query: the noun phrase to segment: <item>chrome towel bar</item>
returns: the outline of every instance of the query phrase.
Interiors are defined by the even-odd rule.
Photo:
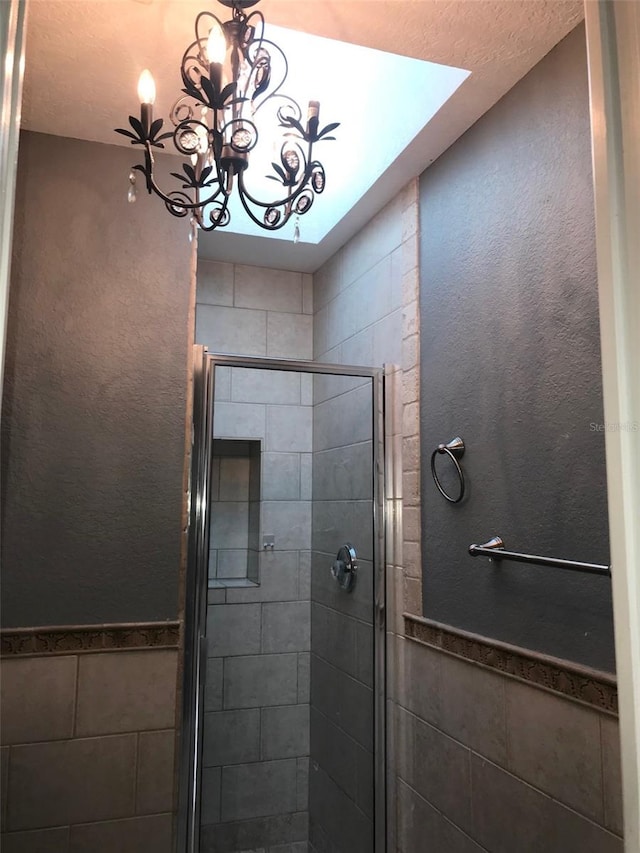
[[[512,561],[560,568],[568,570],[600,575],[611,577],[611,566],[533,555],[510,551],[505,549],[503,540],[498,535],[487,542],[481,545],[473,544],[469,546],[469,555],[474,556],[485,556],[495,560],[507,559]]]

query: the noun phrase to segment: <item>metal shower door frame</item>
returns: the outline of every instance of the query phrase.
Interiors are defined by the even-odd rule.
[[[199,853],[202,734],[206,648],[206,628],[211,470],[216,367],[247,368],[325,375],[361,377],[372,381],[372,475],[373,481],[374,661],[374,853],[386,853],[387,814],[386,743],[386,588],[385,552],[385,439],[384,426],[385,394],[383,369],[318,363],[313,361],[212,354],[204,346],[196,345],[193,349],[193,403],[191,468],[188,497],[188,553],[185,579],[182,705],[178,781],[178,803],[176,853]]]

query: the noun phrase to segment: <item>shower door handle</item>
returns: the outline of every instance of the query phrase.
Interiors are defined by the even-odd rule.
[[[339,550],[331,569],[331,574],[343,591],[347,592],[351,592],[355,584],[357,573],[357,555],[354,547],[349,543],[345,543]]]

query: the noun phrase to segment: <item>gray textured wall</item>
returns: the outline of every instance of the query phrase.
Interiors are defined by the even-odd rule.
[[[603,563],[609,562],[603,434],[590,426],[603,423],[600,362],[585,31],[580,25],[422,176],[420,189],[421,243],[421,317],[424,611],[428,617],[478,633],[607,670],[614,668],[610,582],[604,578],[508,563],[501,568],[467,554],[467,545],[501,535],[511,550]],[[463,465],[468,481],[468,496],[462,505],[450,506],[436,493],[428,466],[432,448],[458,434],[468,443]]]
[[[127,174],[135,158],[127,149],[25,132],[21,140],[15,223],[2,434],[2,605],[4,626],[20,626],[172,619],[177,616],[187,364],[190,250],[185,223],[170,217],[158,199],[141,198],[133,207],[126,204]]]

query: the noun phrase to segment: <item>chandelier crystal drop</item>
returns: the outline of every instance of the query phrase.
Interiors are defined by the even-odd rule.
[[[143,173],[147,191],[159,196],[173,216],[193,218],[198,227],[208,232],[230,224],[229,200],[235,187],[244,209],[255,224],[272,232],[283,227],[292,216],[299,217],[309,211],[316,195],[322,194],[327,180],[322,163],[312,156],[315,143],[330,140],[338,122],[319,128],[319,102],[310,100],[305,117],[298,103],[282,91],[289,72],[285,53],[264,35],[264,18],[260,11],[245,12],[260,0],[218,0],[232,10],[232,19],[223,23],[213,12],[201,12],[195,20],[195,40],[185,50],[181,63],[182,93],[169,112],[174,131],[163,133],[164,119],[152,116],[157,91],[151,73],[145,69],[139,78],[138,93],[141,105],[140,117],[129,116],[130,129],[119,128],[115,130],[144,148],[144,164],[133,165],[129,178],[129,200],[134,202],[136,193],[135,172]],[[271,173],[266,176],[279,185],[272,200],[265,200],[252,193],[249,175],[251,155],[260,142],[272,151]],[[181,171],[171,173],[181,187],[164,193],[154,176],[154,149],[162,149],[169,138],[178,152],[186,158]],[[273,114],[278,137],[260,140],[258,122]]]

